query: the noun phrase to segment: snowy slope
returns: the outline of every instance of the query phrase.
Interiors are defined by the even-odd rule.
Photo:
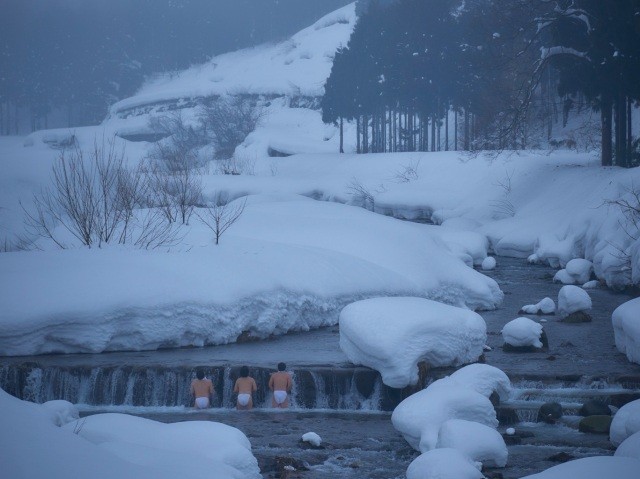
[[[334,54],[339,47],[347,44],[355,23],[355,2],[325,16],[309,27],[297,33],[289,40],[273,45],[265,45],[216,56],[207,63],[193,67],[177,74],[165,74],[149,82],[134,96],[116,103],[111,110],[111,116],[117,116],[132,108],[169,101],[183,100],[229,94],[284,95],[291,97],[317,97],[323,94],[324,84],[330,72]]]

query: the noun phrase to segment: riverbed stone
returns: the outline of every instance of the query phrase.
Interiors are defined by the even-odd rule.
[[[577,311],[570,314],[561,320],[562,322],[567,323],[575,323],[573,324],[580,323],[591,322],[592,318],[589,314],[584,311]]]
[[[610,415],[595,415],[593,416],[589,416],[582,419],[579,424],[579,431],[585,433],[604,434],[608,434],[611,426],[612,418]]]
[[[611,416],[611,411],[609,407],[605,402],[597,400],[586,400],[581,407],[578,413],[581,416],[586,416],[584,417],[599,415]]]
[[[545,422],[553,424],[563,416],[563,410],[561,405],[557,402],[550,402],[542,405],[538,411],[537,422]]]
[[[498,421],[500,425],[505,426],[516,424],[520,422],[519,418],[515,409],[508,407],[496,407],[496,416]]]
[[[545,330],[543,329],[539,339],[542,344],[542,348],[538,348],[534,346],[513,346],[507,343],[503,343],[503,349],[505,352],[524,353],[539,352],[548,351],[549,348],[548,337]]]
[[[563,451],[549,457],[547,460],[551,462],[563,463],[575,459],[575,458],[576,457],[571,454],[564,451]]]

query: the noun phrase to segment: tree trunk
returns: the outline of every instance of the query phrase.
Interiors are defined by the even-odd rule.
[[[360,136],[361,125],[360,118],[359,114],[356,118],[357,128],[356,132],[357,134],[357,153],[360,154],[361,152],[361,143],[360,139],[361,135]]]
[[[343,121],[343,117],[340,117],[340,142],[339,149],[340,153],[344,153],[344,136]]]
[[[470,129],[469,114],[467,109],[465,107],[464,116],[464,143],[463,147],[464,151],[469,151],[470,149]]]
[[[445,115],[445,151],[449,151],[449,109],[448,106]]]
[[[603,97],[601,107],[601,166],[612,166],[612,107],[610,99],[604,99]]]

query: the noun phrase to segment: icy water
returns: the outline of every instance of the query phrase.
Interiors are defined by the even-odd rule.
[[[340,350],[338,327],[333,327],[311,332],[292,334],[266,341],[215,347],[150,352],[44,356],[24,358],[0,358],[0,384],[15,395],[38,402],[60,398],[90,404],[82,407],[83,415],[113,409],[164,421],[215,420],[237,427],[249,436],[265,477],[274,477],[274,460],[278,457],[292,457],[305,463],[310,470],[287,476],[313,479],[336,478],[403,478],[408,465],[417,455],[392,427],[388,410],[402,398],[382,386],[377,375],[363,368],[353,368]],[[522,305],[536,303],[547,295],[555,301],[561,285],[552,284],[553,268],[529,264],[523,259],[498,258],[498,269],[485,273],[497,280],[506,295],[501,309],[480,313],[487,321],[489,350],[485,355],[486,362],[502,369],[511,377],[515,394],[501,406],[516,412],[519,421],[514,428],[533,433],[519,445],[509,446],[509,463],[505,469],[497,470],[507,479],[517,478],[543,470],[556,464],[549,458],[561,452],[577,457],[613,454],[606,436],[579,434],[575,412],[585,399],[597,398],[617,407],[640,396],[640,366],[630,363],[616,350],[611,323],[611,311],[633,296],[600,289],[588,291],[593,301],[592,322],[580,324],[561,323],[556,316],[541,316],[549,341],[549,351],[533,353],[505,353],[502,349],[501,329],[505,323],[515,318]],[[251,365],[261,383],[278,361],[285,361],[296,376],[295,407],[285,412],[276,412],[263,406],[269,402],[263,394],[258,401],[262,407],[249,413],[239,413],[231,409],[230,385],[238,365]],[[206,366],[217,384],[222,407],[205,412],[195,412],[186,407],[189,380],[195,366]],[[532,423],[541,404],[553,400],[562,403],[566,414],[562,423],[554,425]],[[323,437],[323,450],[304,449],[300,442],[301,435],[311,430]],[[448,374],[446,370],[433,370],[432,379]]]

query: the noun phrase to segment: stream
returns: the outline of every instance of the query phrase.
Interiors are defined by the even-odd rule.
[[[204,348],[83,355],[60,355],[0,358],[0,386],[12,395],[37,402],[63,398],[77,404],[83,416],[106,411],[131,413],[164,422],[214,420],[239,428],[248,436],[265,477],[275,477],[275,457],[291,457],[304,462],[309,471],[297,471],[288,476],[313,479],[336,478],[403,478],[408,464],[418,455],[392,427],[389,414],[395,406],[415,389],[396,390],[383,385],[377,372],[350,364],[338,346],[339,334],[337,326],[309,332],[290,334],[269,340]],[[555,300],[562,285],[551,283],[555,270],[544,266],[527,264],[525,260],[499,257],[496,270],[484,272],[495,279],[505,293],[505,301],[499,310],[480,312],[487,324],[489,350],[485,354],[485,361],[507,372],[515,389],[511,397],[500,405],[501,433],[508,427],[532,434],[519,444],[510,446],[507,468],[494,470],[507,479],[515,479],[558,464],[549,458],[561,452],[576,458],[614,453],[607,436],[578,433],[576,412],[586,399],[601,399],[615,408],[640,397],[640,365],[630,363],[615,347],[610,313],[632,296],[603,289],[588,290],[593,302],[591,323],[571,324],[560,322],[556,316],[541,316],[550,343],[547,351],[527,353],[504,353],[500,331],[505,323],[517,317],[519,308],[548,296]],[[264,393],[269,374],[279,361],[285,361],[295,377],[291,410],[271,411],[269,397]],[[249,365],[258,384],[257,408],[247,414],[233,410],[231,387],[241,364]],[[213,409],[203,412],[190,410],[188,387],[195,367],[204,367],[216,386],[217,398]],[[565,416],[555,425],[534,422],[540,404],[556,400],[563,405]],[[314,431],[323,438],[322,449],[308,449],[299,441],[303,433]],[[430,370],[426,383],[449,374],[452,370]]]

